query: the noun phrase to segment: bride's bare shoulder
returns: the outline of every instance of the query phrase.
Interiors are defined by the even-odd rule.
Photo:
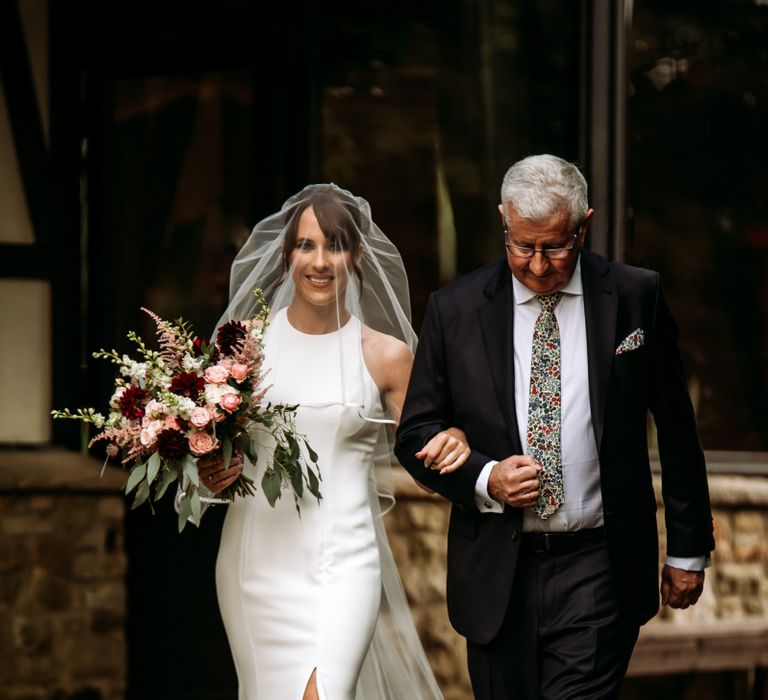
[[[393,362],[412,359],[412,354],[410,349],[406,343],[390,335],[375,330],[363,324],[362,329],[362,337],[363,349],[367,360],[369,354],[377,357],[386,362]]]
[[[413,358],[412,352],[406,343],[392,336],[375,330],[363,325],[361,337],[364,359],[371,375],[380,389],[385,390],[398,383],[397,375],[403,372],[410,373],[410,369]]]

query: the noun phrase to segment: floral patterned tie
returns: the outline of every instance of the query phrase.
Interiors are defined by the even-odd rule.
[[[527,441],[528,452],[542,467],[539,477],[540,495],[534,511],[543,519],[549,518],[562,504],[564,497],[561,456],[561,354],[559,329],[554,310],[562,297],[562,292],[546,296],[536,296],[542,308],[534,327],[528,412]]]

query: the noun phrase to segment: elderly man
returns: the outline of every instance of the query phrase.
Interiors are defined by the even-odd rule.
[[[661,575],[661,602],[681,609],[695,603],[702,591],[706,561],[714,545],[705,465],[677,343],[677,327],[665,302],[658,273],[606,260],[582,248],[592,212],[587,203],[587,184],[576,166],[552,155],[539,155],[515,163],[503,178],[500,207],[507,258],[485,266],[436,292],[429,301],[398,433],[397,456],[413,477],[453,502],[448,535],[448,611],[454,627],[467,638],[470,676],[477,699],[616,698],[641,625],[657,612],[659,602],[656,509],[647,448],[647,414],[650,409],[657,426],[667,530],[666,564]],[[439,473],[428,468],[440,455],[442,444],[434,440],[426,457],[421,450],[436,433],[453,425],[464,429],[472,452],[462,467],[451,473]]]

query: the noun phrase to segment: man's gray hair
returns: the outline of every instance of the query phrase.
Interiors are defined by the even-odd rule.
[[[564,212],[569,214],[569,228],[577,226],[588,210],[587,184],[583,175],[575,165],[556,156],[544,154],[530,156],[515,163],[506,173],[503,179],[501,189],[501,201],[503,205],[510,205],[520,217],[535,224],[543,223],[554,215]]]

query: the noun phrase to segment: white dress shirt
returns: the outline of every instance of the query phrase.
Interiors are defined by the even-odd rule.
[[[563,295],[555,310],[561,340],[561,446],[564,500],[558,510],[546,520],[539,517],[531,507],[524,510],[523,532],[562,532],[603,526],[603,516],[599,460],[593,429],[589,394],[586,332],[581,267],[577,263],[573,275],[563,290]],[[513,276],[514,322],[514,368],[516,417],[524,453],[528,454],[526,435],[527,429],[531,358],[534,327],[541,308],[535,293],[526,287]],[[488,495],[487,485],[491,470],[497,461],[490,461],[483,469],[476,482],[475,503],[481,513],[503,513],[503,506]],[[705,556],[692,558],[667,557],[667,563],[678,568],[701,571],[705,565]]]

